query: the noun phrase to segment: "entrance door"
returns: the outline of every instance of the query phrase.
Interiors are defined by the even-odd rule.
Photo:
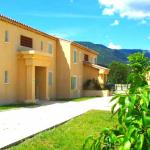
[[[35,95],[36,99],[41,100],[45,100],[46,98],[46,67],[35,67]]]

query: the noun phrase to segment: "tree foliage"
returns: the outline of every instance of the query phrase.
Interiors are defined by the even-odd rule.
[[[115,61],[111,63],[109,67],[110,71],[108,78],[108,80],[110,83],[117,84],[122,84],[127,83],[127,78],[130,71],[129,66],[126,64],[119,62],[115,62]]]
[[[133,90],[139,88],[137,87],[142,87],[148,84],[146,80],[146,75],[150,69],[150,59],[147,57],[145,57],[144,53],[137,53],[130,55],[128,58],[129,62],[129,66],[132,68],[130,73],[128,77],[128,82],[131,83],[131,89],[129,90]]]
[[[132,70],[130,75],[129,76],[129,80],[131,80],[131,87],[127,93],[123,94],[117,94],[113,97],[111,101],[114,101],[115,103],[112,108],[112,115],[117,115],[118,117],[118,123],[117,127],[113,129],[109,129],[107,128],[103,130],[98,138],[95,138],[92,136],[88,138],[87,139],[84,144],[83,147],[84,150],[150,150],[150,95],[150,86],[148,86],[145,76],[149,70],[149,59],[144,56],[145,55],[141,53],[137,53],[130,56],[129,57],[130,66]]]

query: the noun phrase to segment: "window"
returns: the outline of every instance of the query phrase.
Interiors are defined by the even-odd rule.
[[[76,63],[77,63],[77,51],[78,50],[74,49],[73,56],[73,62]]]
[[[94,63],[97,64],[97,58],[94,58]]]
[[[49,72],[48,75],[48,85],[51,86],[52,86],[52,72]]]
[[[93,58],[91,56],[89,60],[91,64],[92,62],[93,64]]]
[[[51,44],[49,42],[48,47],[48,51],[51,55],[53,53],[53,49]]]
[[[8,82],[8,71],[5,71],[4,74],[4,83],[7,84]]]
[[[84,61],[89,61],[89,56],[86,54],[84,54]]]
[[[20,40],[20,45],[23,46],[31,48],[33,47],[33,42],[32,38],[31,38],[21,35]]]
[[[43,50],[43,41],[41,41],[41,50]]]
[[[5,31],[5,42],[9,42],[9,32],[7,31]]]
[[[77,88],[77,76],[72,76],[71,79],[71,89],[74,90]]]

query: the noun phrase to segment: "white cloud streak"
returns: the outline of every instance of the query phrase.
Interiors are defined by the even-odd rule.
[[[115,44],[112,42],[111,41],[108,45],[109,48],[113,49],[117,49],[118,50],[123,48],[119,45]]]
[[[117,26],[121,23],[120,22],[119,20],[114,20],[114,22],[110,25],[113,26]]]
[[[101,6],[103,6],[103,15],[111,15],[118,14],[122,17],[127,17],[133,19],[138,19],[149,18],[150,16],[150,0],[98,0]]]

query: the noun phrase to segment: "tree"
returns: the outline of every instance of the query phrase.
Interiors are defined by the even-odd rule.
[[[129,63],[130,68],[132,68],[130,73],[128,77],[128,82],[131,83],[131,87],[130,90],[133,90],[139,88],[137,87],[142,87],[148,84],[146,78],[146,76],[150,69],[150,59],[147,57],[146,57],[144,53],[143,53],[137,52],[139,53],[135,53],[131,55],[128,57]]]
[[[127,78],[129,74],[130,70],[129,66],[126,64],[119,62],[118,62],[115,61],[111,63],[109,67],[110,71],[110,72],[108,76],[108,82],[109,82],[113,84],[123,84],[127,83]]]
[[[144,54],[142,53],[137,53],[130,55],[128,58],[130,63],[131,71],[130,76],[129,74],[129,79],[131,83],[131,87],[127,93],[121,94],[116,94],[111,101],[115,101],[115,103],[112,108],[112,115],[118,115],[118,125],[116,128],[110,129],[107,128],[103,130],[98,138],[90,137],[86,140],[83,146],[83,150],[150,150],[150,108],[149,110],[150,102],[150,87],[147,83],[145,75],[150,71],[149,64],[149,58],[146,58]]]

